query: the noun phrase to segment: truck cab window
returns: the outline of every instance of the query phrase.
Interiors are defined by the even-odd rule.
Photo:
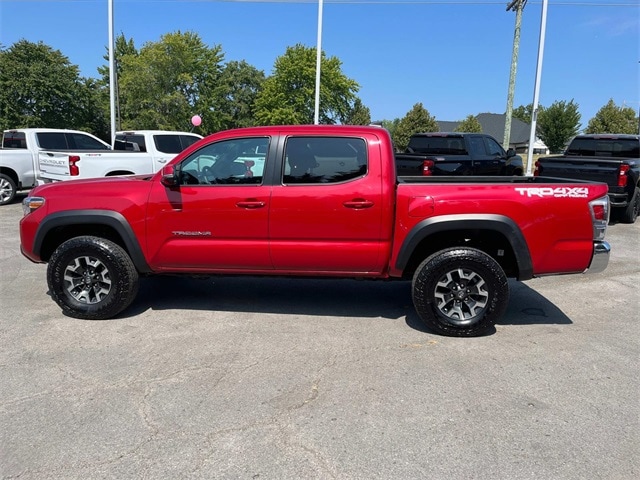
[[[503,149],[496,141],[491,138],[485,137],[486,144],[488,155],[499,156],[504,157],[505,153]]]
[[[188,185],[243,185],[252,184],[257,185],[262,184],[264,168],[269,146],[269,137],[257,137],[255,138],[238,138],[231,140],[225,140],[207,145],[192,154],[183,161],[180,166],[180,183]]]
[[[345,182],[365,175],[367,171],[367,154],[365,141],[360,138],[330,137],[291,137],[286,141],[282,184],[325,184]]]

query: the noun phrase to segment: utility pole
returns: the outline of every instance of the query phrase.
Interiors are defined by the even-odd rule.
[[[519,50],[522,13],[527,0],[511,0],[507,6],[507,11],[514,10],[516,14],[512,54],[512,58],[508,91],[507,105],[505,119],[505,126],[503,144],[505,150],[509,149],[513,104],[513,100],[515,88],[515,83]]]

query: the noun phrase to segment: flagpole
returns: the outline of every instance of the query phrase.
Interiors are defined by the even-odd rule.
[[[114,58],[114,25],[113,18],[114,14],[113,9],[113,0],[108,0],[108,22],[109,36],[108,34],[109,42],[108,46],[109,56],[109,75],[110,95],[111,139],[111,144],[114,145],[116,128],[115,87],[115,76],[116,74],[114,66],[115,61]]]
[[[322,49],[321,45],[322,39],[322,28],[323,6],[323,0],[319,0],[318,9],[317,45],[316,50],[317,50],[316,67],[315,96],[314,124],[319,124],[319,113],[320,91],[321,55]]]

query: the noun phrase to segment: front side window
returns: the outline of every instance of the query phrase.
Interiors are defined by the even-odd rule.
[[[101,142],[90,136],[78,133],[71,133],[67,134],[72,138],[69,142],[72,148],[84,150],[107,150],[110,148]]]
[[[365,140],[358,138],[329,137],[291,137],[286,141],[285,152],[285,163],[283,171],[282,184],[300,184],[337,183],[351,180],[366,174],[367,170],[367,153]]]
[[[490,138],[486,138],[486,144],[488,155],[500,156],[504,156],[505,154],[504,150],[503,149],[494,139]]]
[[[264,169],[270,139],[266,137],[256,137],[225,140],[207,145],[187,157],[178,167],[179,175],[179,183],[190,185],[213,185],[262,184]]]

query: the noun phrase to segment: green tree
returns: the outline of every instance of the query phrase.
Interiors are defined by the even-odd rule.
[[[398,150],[403,151],[407,148],[410,136],[415,133],[424,132],[439,132],[439,127],[434,117],[430,115],[428,111],[423,107],[422,103],[416,103],[413,107],[398,123],[393,132],[392,136],[395,146]]]
[[[98,134],[104,133],[95,130],[100,123],[101,112],[95,111],[97,90],[94,82],[80,77],[78,67],[71,64],[66,56],[41,42],[35,43],[24,40],[20,40],[7,49],[0,50],[0,128],[40,127],[86,129]]]
[[[121,103],[122,129],[165,129],[185,130],[191,128],[190,119],[196,113],[202,117],[202,125],[199,129],[205,132],[217,131],[223,128],[223,122],[216,112],[221,103],[224,89],[220,81],[223,56],[220,46],[207,47],[195,32],[177,32],[163,35],[159,41],[146,43],[137,54],[127,53],[123,55],[118,65],[120,72],[119,86]]]
[[[539,109],[536,132],[538,137],[543,140],[552,153],[556,153],[561,152],[570,139],[578,133],[581,125],[580,122],[581,116],[578,110],[579,106],[572,100],[568,102],[562,101],[555,101],[550,107]]]
[[[476,116],[470,115],[460,122],[454,131],[458,132],[481,133],[482,131],[482,127]]]
[[[264,72],[257,69],[244,61],[230,61],[224,67],[220,76],[219,85],[223,94],[220,99],[215,112],[223,129],[246,127],[255,125],[254,112],[256,98],[265,80]]]
[[[372,123],[371,120],[370,109],[363,104],[361,100],[358,97],[354,102],[352,107],[344,119],[343,118],[341,124],[354,125],[369,125]]]
[[[531,103],[525,106],[522,105],[512,110],[512,117],[517,118],[527,124],[531,124],[532,118],[533,104]]]
[[[260,92],[257,97],[255,114],[257,122],[264,125],[295,124],[310,124],[314,123],[315,101],[316,49],[297,44],[293,47],[288,47],[284,55],[277,58],[274,65],[273,74],[266,79]],[[319,122],[323,124],[334,124],[348,116],[360,85],[341,72],[341,61],[336,57],[327,58],[322,51],[321,62],[319,105]]]
[[[114,45],[115,82],[116,90],[116,94],[115,98],[116,108],[116,125],[117,129],[121,129],[121,112],[124,101],[119,93],[119,84],[122,72],[122,60],[126,55],[134,57],[138,55],[138,51],[131,37],[128,41],[122,33],[115,38]],[[103,57],[108,63],[97,68],[100,78],[97,83],[99,93],[100,105],[106,116],[110,116],[110,73],[108,47],[104,47],[107,51]]]
[[[599,110],[596,114],[589,122],[585,133],[592,133],[590,134],[603,133],[634,134],[639,133],[639,120],[634,109],[625,106],[619,107],[615,105],[613,99],[610,99],[608,103]]]

